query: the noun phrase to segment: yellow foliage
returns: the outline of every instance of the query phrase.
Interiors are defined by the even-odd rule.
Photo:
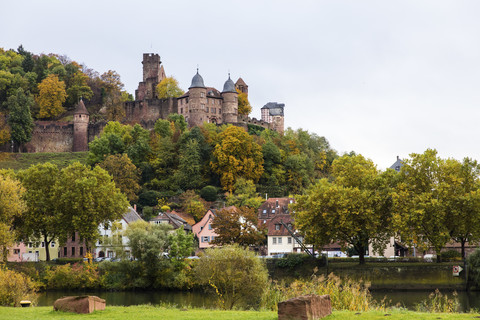
[[[65,83],[59,80],[58,76],[51,74],[41,82],[38,86],[39,93],[36,98],[36,102],[39,107],[39,118],[49,118],[54,117],[65,111],[62,105],[65,101],[67,96],[65,89]]]

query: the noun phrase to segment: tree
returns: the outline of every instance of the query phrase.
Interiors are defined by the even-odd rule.
[[[212,202],[216,200],[217,198],[217,192],[218,192],[216,187],[210,185],[203,187],[200,191],[200,195],[204,200]]]
[[[124,102],[128,99],[128,96],[122,95],[122,90],[124,86],[120,79],[120,75],[116,71],[109,70],[101,75],[103,99],[103,104],[106,110],[107,119],[110,121],[121,121],[125,116],[125,111],[123,106]]]
[[[6,262],[7,258],[8,247],[12,244],[15,238],[15,233],[12,228],[14,220],[20,218],[27,208],[22,198],[25,190],[24,189],[19,182],[9,177],[9,176],[0,174],[0,248],[2,261]]]
[[[99,166],[106,170],[112,177],[114,181],[116,186],[120,189],[120,191],[126,195],[129,201],[136,201],[138,198],[137,194],[141,188],[139,184],[140,176],[140,171],[132,162],[129,157],[125,154],[108,155],[103,162],[99,163]]]
[[[0,145],[2,145],[9,141],[10,141],[11,135],[11,130],[7,123],[6,117],[5,117],[4,113],[0,112]]]
[[[453,173],[457,178],[449,185],[451,191],[447,197],[450,213],[447,221],[449,225],[450,233],[453,240],[461,244],[461,255],[465,259],[465,246],[466,242],[474,243],[480,241],[480,166],[477,161],[465,158],[462,163],[455,160],[450,160],[454,172]]]
[[[217,295],[220,306],[224,309],[232,309],[237,303],[242,301],[246,303],[250,306],[258,306],[260,300],[264,289],[268,282],[268,273],[264,262],[256,257],[254,253],[248,249],[243,249],[238,246],[234,245],[220,248],[210,248],[206,250],[204,255],[199,259],[194,271],[198,282],[208,288],[211,288]]]
[[[72,79],[72,83],[66,91],[68,97],[67,98],[68,105],[72,106],[76,105],[81,97],[88,100],[93,97],[93,92],[87,83],[88,77],[87,75],[80,71],[74,73]]]
[[[23,89],[19,88],[16,93],[16,95],[8,97],[6,104],[7,108],[11,111],[8,119],[8,123],[11,129],[10,135],[12,139],[16,144],[20,145],[27,142],[31,140],[33,128],[34,126],[32,117],[29,109],[33,106],[33,98],[29,95],[24,93]]]
[[[261,148],[258,144],[254,142],[252,137],[247,134],[243,129],[235,126],[229,126],[219,135],[220,141],[215,147],[213,154],[215,159],[211,164],[213,171],[220,175],[220,180],[224,190],[232,192],[236,180],[240,177],[257,182],[263,173],[263,158]]]
[[[242,207],[225,208],[217,211],[216,216],[211,224],[217,235],[212,243],[220,245],[233,244],[237,244],[244,247],[259,245],[265,241],[265,229],[258,227],[258,221],[256,211],[254,208]]]
[[[197,189],[201,188],[203,184],[202,171],[202,166],[200,150],[198,142],[195,140],[189,140],[179,151],[178,160],[179,162],[178,169],[176,170],[173,178],[175,182],[182,190]]]
[[[440,251],[451,238],[460,241],[463,247],[467,240],[477,240],[479,235],[478,224],[480,220],[480,196],[478,192],[478,165],[470,160],[464,160],[464,164],[452,159],[444,160],[437,156],[437,150],[428,149],[422,154],[411,154],[409,159],[405,160],[399,175],[400,182],[396,191],[393,196],[395,208],[394,212],[395,224],[400,231],[403,240],[421,248],[433,247],[437,254],[437,262],[441,261]]]
[[[263,203],[263,198],[259,197],[256,192],[256,188],[254,183],[250,180],[246,180],[243,178],[238,178],[234,186],[235,192],[227,194],[226,199],[227,205],[232,206],[240,207],[245,206],[251,208],[256,209]]]
[[[121,218],[128,208],[128,202],[126,198],[115,185],[107,171],[98,166],[91,169],[77,162],[61,170],[60,176],[55,185],[55,196],[57,203],[57,210],[61,216],[60,218],[63,222],[62,229],[63,227],[66,233],[59,238],[63,243],[67,235],[77,231],[81,239],[85,240],[88,247],[98,236],[98,226]]]
[[[206,205],[204,201],[192,190],[188,190],[179,196],[181,203],[183,212],[184,212],[190,215],[194,218],[196,222],[200,221],[204,215],[206,211]]]
[[[358,251],[360,265],[365,263],[364,256],[369,242],[373,244],[376,251],[381,252],[391,235],[391,203],[389,194],[395,183],[391,171],[380,174],[371,160],[367,160],[362,155],[352,157],[346,156],[336,159],[332,166],[333,182],[323,178],[307,189],[305,194],[296,197],[296,203],[292,204],[295,220],[295,227],[305,235],[305,241],[320,247],[335,242],[346,245],[350,245]]]
[[[187,257],[191,255],[194,250],[193,248],[194,242],[194,238],[193,233],[186,233],[183,228],[179,228],[168,235],[169,249],[169,257],[178,260],[182,260]]]
[[[39,93],[36,99],[36,101],[40,108],[38,118],[50,118],[55,117],[64,112],[64,109],[62,105],[65,101],[67,95],[65,89],[65,83],[59,80],[58,75],[51,74],[45,78],[38,86]]]
[[[128,245],[131,249],[132,256],[136,258],[141,263],[142,267],[145,271],[146,276],[149,281],[148,283],[153,286],[159,266],[159,261],[163,256],[163,252],[166,252],[169,246],[168,235],[169,231],[172,229],[171,225],[165,224],[152,224],[142,221],[138,221],[130,224],[125,233],[129,240]]]
[[[18,176],[26,190],[23,197],[27,205],[28,209],[23,215],[19,229],[23,238],[27,239],[31,238],[40,239],[45,243],[46,253],[46,260],[50,262],[50,243],[55,240],[62,229],[63,222],[57,213],[55,191],[55,185],[59,176],[59,171],[56,165],[48,163],[40,164],[31,167],[26,170],[19,172]]]
[[[158,97],[160,99],[176,98],[179,97],[184,94],[184,92],[179,86],[179,84],[177,80],[173,77],[166,77],[158,84],[156,88]]]
[[[252,109],[252,108],[248,99],[248,97],[247,93],[244,93],[240,92],[237,88],[238,98],[238,114],[245,115],[247,116],[251,113]]]

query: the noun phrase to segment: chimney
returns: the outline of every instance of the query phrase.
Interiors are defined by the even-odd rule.
[[[135,212],[137,211],[137,207],[135,203],[133,207],[133,208]]]

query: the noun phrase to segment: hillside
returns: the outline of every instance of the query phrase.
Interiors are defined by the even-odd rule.
[[[0,153],[0,169],[8,169],[19,170],[26,169],[31,166],[41,163],[50,162],[57,165],[60,169],[61,168],[65,167],[74,162],[78,161],[83,164],[85,164],[88,156],[88,152],[67,152],[63,153]]]

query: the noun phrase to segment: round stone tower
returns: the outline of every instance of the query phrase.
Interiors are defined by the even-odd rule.
[[[188,104],[189,112],[187,116],[188,118],[188,123],[189,127],[198,126],[203,124],[203,122],[208,120],[206,112],[206,108],[207,98],[206,96],[207,90],[204,84],[203,78],[202,78],[197,69],[197,74],[193,77],[191,85],[189,88],[189,100]]]
[[[234,82],[230,78],[230,74],[228,79],[225,83],[221,94],[223,98],[223,102],[222,113],[224,123],[238,123],[238,94],[236,90]]]
[[[73,152],[84,151],[88,151],[88,132],[89,114],[82,100],[80,100],[74,113],[74,117],[73,122],[74,126],[73,143]]]

